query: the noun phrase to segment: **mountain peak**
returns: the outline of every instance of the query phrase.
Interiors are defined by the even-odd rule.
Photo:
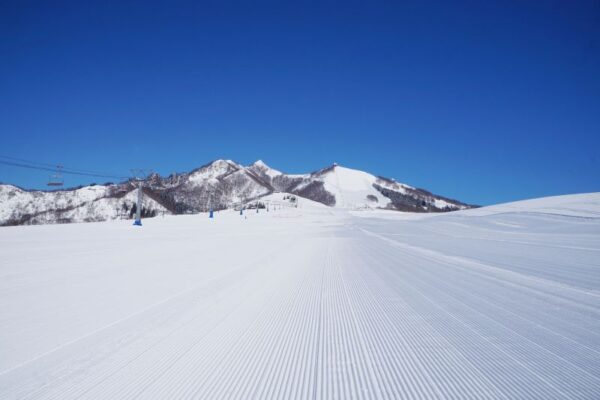
[[[272,178],[279,175],[282,175],[282,172],[274,169],[270,167],[265,163],[261,160],[259,159],[251,165],[249,167],[250,170],[254,170],[256,173],[256,169],[262,173],[267,175]]]
[[[239,164],[238,164],[232,160],[218,159],[217,159],[213,161],[208,165],[227,165],[239,167]]]

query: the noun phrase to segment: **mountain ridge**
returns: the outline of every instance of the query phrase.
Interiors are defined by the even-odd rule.
[[[270,167],[261,159],[246,167],[232,160],[217,159],[188,172],[176,173],[163,177],[155,173],[142,180],[144,196],[143,215],[149,217],[161,214],[180,214],[204,212],[211,208],[217,210],[239,206],[277,192],[288,193],[313,200],[332,207],[352,209],[366,209],[379,208],[393,210],[417,212],[440,212],[467,209],[475,206],[432,193],[391,179],[334,164],[308,174],[287,174]],[[48,191],[23,189],[11,184],[0,184],[0,225],[14,225],[97,221],[132,217],[135,204],[137,182],[131,179],[123,182]]]

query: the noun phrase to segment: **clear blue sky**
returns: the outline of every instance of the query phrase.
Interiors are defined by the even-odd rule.
[[[435,2],[228,2],[162,2],[116,1],[32,2],[23,0],[0,2],[0,154],[77,168],[127,174],[132,167],[151,168],[162,174],[187,171],[216,158],[230,158],[246,165],[260,158],[275,168],[292,173],[313,171],[333,162],[385,176],[468,202],[482,204],[567,193],[600,191],[600,1]],[[0,165],[0,180],[31,188],[44,188],[48,173]],[[95,179],[66,176],[66,185],[89,183]]]

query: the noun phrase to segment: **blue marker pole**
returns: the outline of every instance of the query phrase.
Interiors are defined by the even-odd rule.
[[[135,226],[142,226],[141,218],[142,204],[142,187],[141,180],[138,187],[137,195],[136,214],[135,220],[133,224]]]

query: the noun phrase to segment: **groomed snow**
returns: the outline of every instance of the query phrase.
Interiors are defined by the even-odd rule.
[[[565,196],[430,216],[380,211],[350,212],[301,199],[298,209],[289,206],[280,193],[266,199],[278,209],[219,212],[211,221],[206,214],[145,219],[141,228],[131,226],[131,221],[0,228],[0,399],[167,399],[352,398],[471,399],[596,399],[600,398],[600,194]]]

